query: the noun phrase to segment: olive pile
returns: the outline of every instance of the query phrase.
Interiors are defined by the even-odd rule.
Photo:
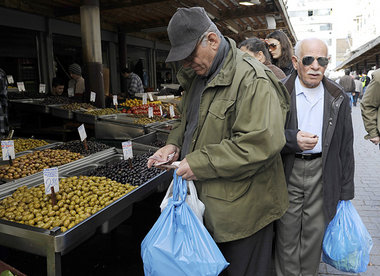
[[[14,147],[15,153],[16,153],[43,146],[48,144],[47,142],[43,140],[33,139],[28,139],[18,138],[13,140],[14,142]],[[0,150],[0,156],[2,156],[2,152]]]
[[[70,162],[77,160],[84,157],[78,153],[74,153],[66,150],[59,150],[47,149],[42,151],[36,151],[32,153],[23,155],[18,157],[14,160],[12,165],[6,165],[0,166],[0,178],[7,179],[16,179],[30,175],[51,167],[63,165]]]
[[[132,168],[130,168],[130,160],[122,160],[118,162],[110,163],[104,166],[101,166],[88,172],[87,175],[104,176],[111,179],[121,183],[129,183],[133,185],[141,185],[157,175],[162,171],[160,169],[154,168],[147,169],[147,159],[151,154],[146,153],[144,154],[135,156],[132,160]]]
[[[110,148],[108,145],[101,143],[93,141],[87,141],[87,144],[88,150],[87,152],[82,142],[78,140],[74,140],[57,146],[53,149],[66,150],[82,154],[86,156],[92,154],[99,152],[106,149]]]
[[[87,111],[84,113],[96,116],[103,115],[108,115],[118,113],[120,113],[121,112],[113,108],[105,108],[103,109],[96,109]]]
[[[67,104],[60,107],[61,108],[67,110],[74,111],[82,109],[96,109],[96,107],[88,103],[70,103],[72,104]]]
[[[57,204],[53,206],[49,195],[45,195],[45,188],[43,184],[28,189],[24,186],[17,189],[12,195],[0,201],[0,218],[45,229],[52,229],[55,227],[60,227],[62,232],[66,231],[136,188],[128,184],[122,184],[103,177],[98,177],[77,176],[73,177],[61,179],[59,185],[59,192],[56,193],[57,200]]]
[[[50,96],[46,98],[42,101],[42,104],[47,105],[64,104],[69,104],[73,102],[73,100],[67,97],[61,96]]]
[[[135,115],[133,116],[137,117],[134,121],[135,124],[144,125],[146,125],[157,122],[163,122],[169,120],[169,119],[164,117],[158,116],[154,116],[153,118],[149,118],[144,115]]]
[[[163,141],[159,140],[156,140],[152,142],[151,141],[150,145],[155,147],[159,147],[160,148],[166,145],[167,144]]]

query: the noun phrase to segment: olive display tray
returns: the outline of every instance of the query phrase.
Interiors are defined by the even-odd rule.
[[[50,106],[50,109],[51,113],[53,116],[65,119],[72,119],[74,118],[74,114],[72,110],[69,110],[61,108],[64,105],[53,105],[55,106]]]
[[[61,275],[61,256],[67,253],[92,236],[98,229],[103,232],[108,232],[118,225],[124,220],[126,215],[130,214],[132,204],[145,198],[151,193],[157,190],[160,185],[168,186],[171,179],[171,173],[165,171],[130,192],[71,228],[62,233],[59,228],[48,230],[0,219],[0,245],[47,257],[47,276]],[[68,175],[76,169],[108,159],[120,155],[122,151],[113,148],[92,155],[62,166],[60,170],[60,175]],[[3,189],[0,185],[0,199],[11,195],[18,187],[25,186],[32,187],[43,183],[43,175],[40,174],[23,181],[15,181],[14,185],[8,187],[8,189]],[[132,144],[141,150],[149,148],[144,145]],[[77,162],[75,166],[72,165]]]
[[[50,113],[50,107],[51,106],[42,104],[42,101],[45,99],[33,99],[27,98],[29,99],[20,99],[10,100],[11,103],[17,106],[20,106],[21,109],[32,112],[45,113]]]
[[[168,137],[168,133],[164,132],[154,131],[139,137],[133,138],[132,141],[138,143],[146,145],[150,145],[156,141],[161,141],[159,142],[165,143],[166,142]]]

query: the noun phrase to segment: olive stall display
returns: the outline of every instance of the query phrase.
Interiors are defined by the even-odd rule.
[[[97,116],[104,115],[109,115],[119,113],[121,112],[113,108],[104,108],[102,109],[97,109],[89,110],[85,111],[85,115],[86,114]]]
[[[16,153],[28,150],[39,147],[44,146],[49,144],[49,143],[43,140],[28,138],[30,139],[19,138],[15,138],[17,139],[13,139],[14,143],[14,147],[15,153]],[[2,152],[0,150],[0,156],[2,156]]]
[[[113,180],[123,183],[128,183],[139,186],[145,183],[149,180],[153,178],[162,172],[162,170],[155,168],[147,168],[147,159],[152,153],[145,153],[140,155],[135,155],[132,160],[123,160],[112,162],[94,169],[87,172],[86,175],[91,176],[104,176]]]
[[[20,178],[28,176],[48,168],[63,165],[76,160],[83,158],[81,154],[68,151],[69,150],[62,150],[44,149],[46,150],[36,151],[32,153],[26,154],[16,158],[13,160],[12,165],[4,165],[0,166],[0,179],[4,179],[11,180]]]
[[[45,188],[44,184],[28,188],[24,186],[17,188],[12,195],[7,197],[0,201],[0,218],[11,221],[32,226],[51,230],[56,227],[60,227],[60,231],[64,232],[73,227],[85,219],[96,213],[113,202],[127,194],[137,187],[129,184],[122,184],[104,177],[89,176],[75,176],[60,179],[59,184],[59,190],[56,194],[57,201],[56,206],[52,204],[50,196],[45,194]]]
[[[75,141],[70,141],[60,145],[54,147],[54,149],[65,150],[82,154],[82,155],[87,156],[110,148],[111,147],[107,145],[99,142],[88,140],[87,143],[87,149],[85,148],[83,143],[79,140],[73,140]]]
[[[69,104],[74,102],[74,100],[70,98],[63,96],[50,96],[46,98],[40,104],[49,105],[65,104]]]
[[[96,109],[96,107],[88,103],[72,103],[70,104],[66,104],[62,106],[60,106],[60,108],[65,110],[74,111],[84,109]]]

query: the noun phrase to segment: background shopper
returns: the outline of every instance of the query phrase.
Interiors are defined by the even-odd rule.
[[[292,58],[293,52],[293,48],[289,39],[284,32],[280,30],[276,30],[268,35],[266,38],[266,42],[268,46],[269,51],[272,56],[273,60],[273,64],[277,66],[288,76],[293,72]]]

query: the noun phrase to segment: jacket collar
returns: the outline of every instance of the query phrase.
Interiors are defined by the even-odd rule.
[[[227,86],[231,84],[236,70],[236,56],[239,54],[237,50],[236,44],[233,40],[226,37],[226,39],[230,46],[230,49],[226,57],[223,65],[221,69],[217,75],[209,82],[207,86],[211,87],[218,86]],[[191,68],[187,68],[181,67],[177,75],[177,78],[180,84],[184,89],[185,91],[189,91],[191,85],[193,80],[197,76]],[[242,55],[243,51],[241,54]]]
[[[342,95],[342,91],[339,85],[337,84],[333,81],[329,79],[324,76],[322,80],[322,84],[323,84],[326,91],[334,98],[336,98]],[[294,72],[284,79],[282,81],[290,94],[292,94],[295,87],[295,80],[297,76],[297,71],[292,71]]]

